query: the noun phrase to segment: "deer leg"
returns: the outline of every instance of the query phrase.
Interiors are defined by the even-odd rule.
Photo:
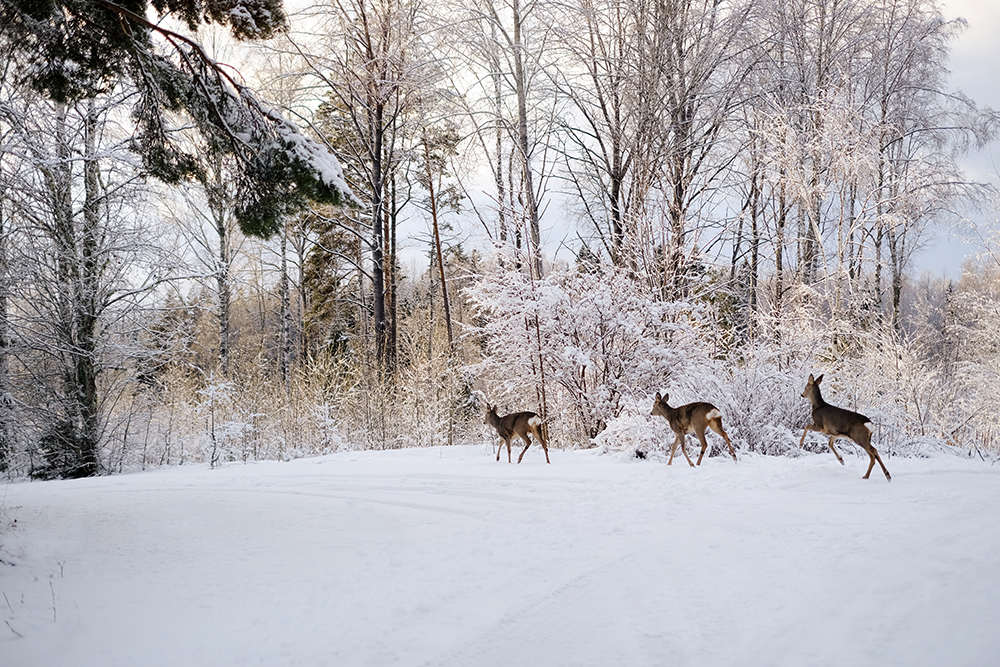
[[[868,480],[870,473],[873,468],[875,464],[875,458],[869,450],[870,463],[865,475],[861,478]]]
[[[734,449],[728,436],[722,426],[721,417],[709,422],[709,426],[724,439],[734,460],[737,461],[737,458]]]
[[[868,479],[871,472],[876,462],[878,462],[888,481],[891,481],[891,477],[880,457],[876,449],[869,444],[865,449],[869,455],[870,459],[870,463],[867,471],[863,478],[864,479]]]
[[[707,449],[707,441],[705,436],[705,432],[704,427],[700,429],[696,429],[695,433],[697,437],[701,444],[701,448],[697,462],[697,466],[701,464],[703,457]]]
[[[811,430],[815,430],[810,426],[806,426],[802,436],[800,440],[800,448],[803,447],[805,438],[807,433]]]
[[[525,434],[520,436],[526,443],[525,447],[520,454],[518,459],[518,463],[520,463],[525,453],[530,446],[531,442],[529,435]]]
[[[860,434],[862,442],[860,443],[869,455],[870,459],[870,465],[863,479],[867,478],[877,461],[886,477],[887,481],[891,481],[891,477],[888,471],[875,448],[871,444],[870,437],[870,430],[867,429]]]
[[[834,441],[837,436],[830,436],[828,444],[830,448],[835,455],[838,461],[843,465],[845,465],[844,461],[839,453],[834,446]]]
[[[536,427],[533,431],[534,434],[540,443],[542,447],[545,454],[546,462],[550,464],[549,456],[548,455],[547,442],[545,438],[542,433],[541,429]]]
[[[505,438],[504,441],[508,454],[508,462],[511,463],[511,444],[509,438]],[[499,461],[500,452],[498,450],[498,456],[497,460]],[[501,444],[501,451],[503,447]]]
[[[683,433],[675,433],[675,440],[671,448],[671,453],[667,465],[671,465],[677,447],[679,443],[682,451],[682,452],[690,465],[694,468],[694,466],[687,454],[684,442],[685,436]]]
[[[682,453],[687,461],[691,467],[694,467],[695,465],[691,460],[686,451],[686,434],[681,432],[678,436],[678,440]]]
[[[887,469],[881,459],[877,451],[873,446],[872,451],[873,456],[874,454],[874,459],[878,462],[886,477],[887,481],[891,481],[891,477]]]

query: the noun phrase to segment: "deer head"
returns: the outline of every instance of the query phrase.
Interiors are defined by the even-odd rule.
[[[669,420],[669,416],[668,414],[670,407],[667,403],[670,394],[663,395],[661,398],[661,394],[657,392],[654,399],[654,404],[651,413],[654,416],[661,416]]]
[[[805,388],[801,396],[809,400],[814,406],[822,404],[822,399],[819,386],[822,381],[824,376],[822,374],[816,378],[811,374],[810,375]]]

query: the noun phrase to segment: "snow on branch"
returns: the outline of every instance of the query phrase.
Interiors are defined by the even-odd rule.
[[[699,306],[688,301],[659,301],[646,292],[639,281],[610,266],[599,272],[552,272],[541,281],[532,281],[518,270],[503,270],[482,277],[466,292],[484,324],[473,331],[485,340],[485,359],[480,365],[481,374],[497,385],[497,393],[509,396],[527,396],[543,377],[558,386],[556,412],[561,419],[570,419],[588,440],[597,436],[621,412],[629,398],[646,396],[675,375],[693,369],[706,354],[698,343],[697,329],[703,315]]]

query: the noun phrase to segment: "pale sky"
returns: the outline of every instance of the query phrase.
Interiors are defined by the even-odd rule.
[[[955,87],[964,91],[982,104],[1000,109],[1000,78],[997,71],[997,65],[1000,60],[1000,3],[995,0],[943,0],[942,5],[946,19],[965,18],[969,24],[968,29],[954,42],[951,59],[952,80]]]
[[[966,18],[969,28],[953,42],[950,63],[952,89],[961,91],[976,101],[979,106],[1000,110],[1000,0],[942,0],[942,10],[946,19]],[[934,243],[915,258],[915,270],[928,270],[937,275],[942,273],[952,278],[960,277],[961,263],[966,256],[976,253],[977,248],[949,230],[940,230]],[[1000,140],[962,161],[969,179],[1000,185]]]

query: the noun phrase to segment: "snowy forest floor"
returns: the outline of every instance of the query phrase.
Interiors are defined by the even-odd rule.
[[[488,446],[464,446],[376,452],[345,452],[310,460],[229,465],[218,470],[196,465],[84,480],[9,484],[0,490],[0,663],[6,666],[439,665],[455,666],[570,665],[880,665],[995,665],[1000,653],[1000,466],[951,456],[888,459],[891,484],[875,468],[869,481],[860,479],[868,462],[844,446],[845,467],[828,452],[796,459],[748,455],[707,458],[699,469],[588,451],[551,451],[552,466],[534,446],[520,465],[496,462]]]

